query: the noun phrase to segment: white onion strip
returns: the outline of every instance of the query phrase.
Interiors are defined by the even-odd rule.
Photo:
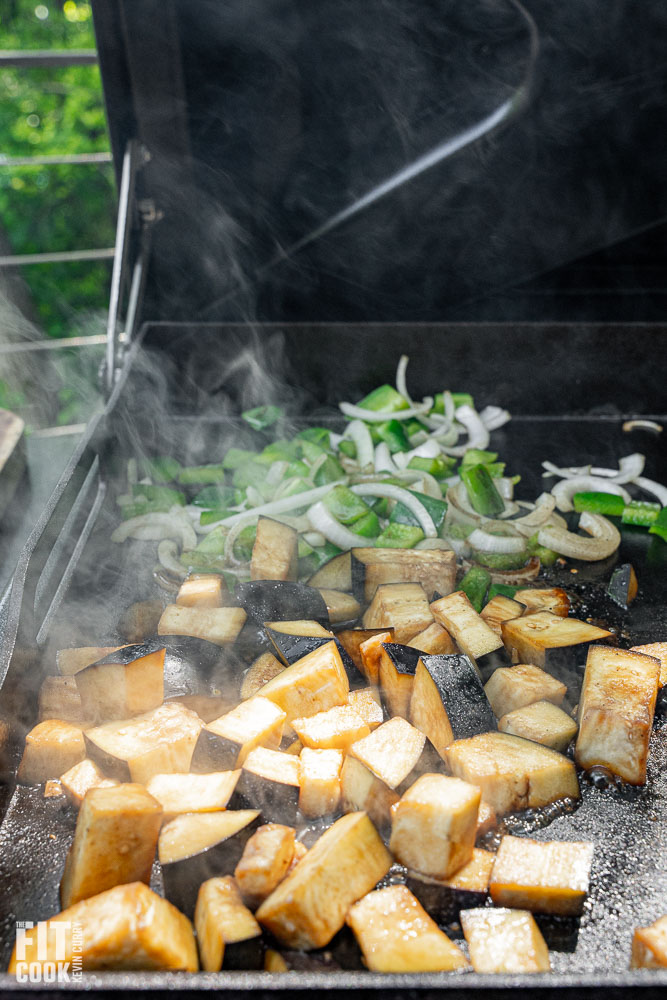
[[[307,507],[318,501],[336,486],[341,484],[345,480],[338,480],[319,487],[273,501],[257,507],[250,512],[254,518],[262,515],[271,516],[301,507]],[[199,528],[200,532],[207,533],[220,525],[231,527],[240,521],[248,518],[249,511],[243,511],[224,518],[210,525]]]
[[[369,483],[350,487],[351,491],[357,495],[383,497],[396,500],[404,505],[415,515],[426,537],[437,537],[438,533],[432,518],[422,503],[418,500],[407,490],[391,484]]]
[[[486,406],[480,413],[480,418],[489,432],[497,429],[502,426],[510,420],[511,416],[508,411],[496,406]]]
[[[410,406],[414,405],[412,400],[407,390],[406,373],[407,366],[409,362],[409,357],[406,355],[402,355],[398,363],[396,375],[396,388],[399,394],[407,400]]]
[[[383,472],[394,473],[398,470],[393,461],[388,445],[384,442],[380,442],[375,448],[374,457],[374,468],[377,473]]]
[[[596,491],[613,494],[622,497],[625,503],[629,503],[631,498],[628,492],[620,485],[610,478],[604,479],[593,476],[578,477],[563,479],[552,488],[551,493],[555,500],[558,511],[567,512],[574,510],[572,499],[576,493],[592,491]]]
[[[635,480],[636,485],[655,496],[661,504],[663,506],[667,506],[667,487],[650,479],[639,476]]]
[[[443,447],[444,453],[454,456],[462,456],[469,448],[476,448],[482,450],[486,449],[490,440],[490,434],[476,411],[465,403],[456,410],[456,420],[463,425],[468,432],[469,438],[466,443],[452,447]]]
[[[182,508],[178,507],[178,513],[170,512],[158,512],[141,515],[124,521],[116,528],[111,536],[111,541],[119,543],[131,537],[140,540],[161,540],[167,538],[174,538],[180,540],[182,548],[186,550],[194,548],[197,543],[197,537],[187,514],[181,514]]]
[[[329,541],[340,548],[346,550],[362,545],[372,545],[373,541],[365,538],[349,530],[333,517],[321,500],[308,510],[308,518],[313,529],[321,534]]]
[[[602,515],[584,512],[579,519],[579,527],[593,537],[586,538],[564,529],[549,525],[542,527],[538,533],[538,543],[567,557],[587,561],[595,561],[604,559],[611,555],[620,545],[621,537],[617,528]]]
[[[380,423],[395,419],[400,421],[407,420],[428,412],[433,407],[433,397],[425,397],[422,403],[418,405],[399,410],[374,411],[345,402],[339,403],[339,408],[346,416],[372,423]]]
[[[355,443],[356,453],[356,462],[361,469],[373,466],[374,450],[371,435],[369,430],[362,420],[353,420],[346,429],[346,436]]]
[[[164,539],[159,544],[157,550],[158,559],[162,566],[179,577],[185,578],[187,574],[186,570],[180,562],[178,558],[178,546],[172,539]]]
[[[526,540],[520,535],[496,535],[482,528],[476,528],[468,537],[467,541],[472,548],[486,553],[515,554],[525,552]]]

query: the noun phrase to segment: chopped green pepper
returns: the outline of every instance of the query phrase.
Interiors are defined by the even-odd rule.
[[[420,501],[432,518],[439,535],[444,525],[447,508],[447,502],[410,489],[408,492],[419,501]],[[397,502],[390,516],[390,523],[398,523],[412,525],[419,525],[419,521],[410,509],[401,503]]]
[[[283,415],[282,409],[277,406],[268,404],[256,407],[241,414],[242,418],[255,430],[263,430],[272,425]]]
[[[168,456],[151,459],[145,459],[143,463],[143,468],[144,474],[148,476],[153,480],[159,483],[164,483],[172,481],[176,479],[181,468],[180,463],[174,459]]]
[[[332,456],[328,456],[324,462],[318,468],[313,478],[316,486],[322,486],[345,477],[345,473],[339,462]]]
[[[661,508],[660,504],[651,502],[632,501],[624,506],[621,518],[623,524],[645,527],[649,527],[654,524],[660,514]]]
[[[157,485],[136,483],[132,487],[132,493],[135,498],[139,499],[143,498],[150,503],[155,503],[166,504],[166,510],[175,505],[184,506],[186,502],[186,497],[182,492],[163,485]]]
[[[498,596],[503,596],[514,600],[517,590],[520,588],[503,584],[493,584],[489,587],[488,594],[488,601],[492,600],[493,597]]]
[[[667,507],[663,507],[660,511],[657,517],[649,529],[649,534],[654,534],[661,538],[662,540],[667,542]]]
[[[380,440],[386,443],[391,453],[409,451],[411,446],[400,421],[393,419],[384,423],[377,425],[375,429]]]
[[[488,517],[494,517],[503,512],[504,508],[504,502],[484,465],[480,464],[468,467],[461,467],[460,476],[466,488],[473,509],[478,513]]]
[[[325,449],[330,449],[330,430],[322,427],[311,427],[303,430],[296,434],[295,441],[305,440],[319,445]]]
[[[201,490],[191,501],[194,505],[208,509],[227,507],[240,503],[243,499],[243,493],[240,491],[228,486],[208,486]]]
[[[448,477],[453,473],[456,462],[455,459],[444,456],[438,456],[431,458],[417,456],[413,456],[408,464],[408,468],[426,472],[439,479]]]
[[[588,511],[594,513],[598,513],[607,516],[621,516],[625,505],[623,498],[614,494],[602,492],[578,492],[573,495],[572,500],[574,510],[578,512]]]
[[[383,384],[372,391],[360,401],[355,406],[377,412],[385,411],[389,411],[393,412],[408,408],[408,403],[404,397],[398,393],[394,387],[388,384]]]
[[[483,609],[485,601],[485,596],[491,582],[491,576],[488,571],[480,567],[473,566],[469,569],[460,582],[459,587],[467,596],[470,602],[478,613]]]
[[[366,514],[354,522],[352,529],[355,533],[367,538],[376,538],[380,533],[381,528],[379,519],[373,511],[368,510]]]
[[[338,449],[345,456],[353,459],[356,458],[357,452],[355,443],[352,440],[344,439],[339,442]]]
[[[333,516],[344,525],[350,525],[370,512],[370,508],[363,499],[355,494],[343,484],[333,487],[331,491],[325,495],[322,502]]]
[[[211,465],[195,466],[182,468],[178,474],[177,480],[181,485],[212,484],[224,482],[225,476],[225,469],[223,464],[209,464]]]
[[[225,455],[222,464],[223,469],[228,470],[234,470],[248,462],[257,459],[257,453],[252,451],[236,448],[230,448]]]
[[[376,547],[399,548],[411,548],[424,538],[424,533],[421,528],[408,524],[390,522],[376,540]]]

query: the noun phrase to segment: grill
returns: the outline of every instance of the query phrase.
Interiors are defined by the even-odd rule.
[[[456,190],[467,207],[475,201],[470,169],[492,149],[483,143],[513,134],[534,92],[539,40],[531,17],[517,4],[468,4],[435,40],[466,40],[465,57],[448,69],[450,94],[472,93],[463,122],[455,98],[438,120],[416,101],[410,162],[424,167],[394,185],[401,164],[363,186],[363,165],[382,142],[383,130],[352,147],[344,185],[317,201],[318,161],[310,155],[289,164],[303,200],[279,219],[268,201],[262,202],[261,226],[248,226],[253,269],[237,258],[239,211],[221,210],[229,194],[237,195],[244,150],[237,151],[237,175],[211,169],[225,143],[191,98],[215,72],[235,79],[251,34],[255,17],[274,13],[281,5],[249,3],[247,20],[222,21],[220,30],[237,34],[225,60],[213,61],[217,40],[205,47],[178,3],[137,5],[103,0],[95,10],[122,196],[105,376],[111,395],[105,411],[90,427],[22,553],[4,613],[2,713],[15,721],[12,752],[5,763],[4,818],[0,832],[0,916],[3,941],[12,948],[15,920],[39,920],[57,912],[59,879],[72,828],[72,817],[35,789],[15,787],[12,777],[25,730],[36,721],[36,694],[56,648],[72,644],[72,622],[85,622],[85,634],[113,644],[118,611],[149,593],[151,564],[107,542],[118,518],[115,502],[128,457],[167,451],[186,463],[206,462],[240,436],[239,410],[275,398],[294,419],[338,420],[333,406],[340,398],[355,399],[393,376],[400,353],[411,354],[410,383],[414,396],[451,384],[511,410],[514,419],[491,439],[530,497],[540,492],[540,463],[615,465],[619,455],[637,449],[647,456],[647,476],[667,482],[667,462],[658,437],[645,430],[623,431],[624,421],[637,415],[667,421],[659,358],[664,356],[665,329],[654,324],[437,322],[432,318],[509,279],[487,255],[487,270],[471,279],[471,256],[460,269],[464,227],[452,229],[460,253],[438,251],[449,261],[447,303],[432,283],[442,259],[423,269],[434,231],[401,265],[400,297],[386,234],[401,230],[387,221],[399,211],[402,224],[446,211]],[[465,997],[480,988],[500,998],[519,988],[541,995],[591,995],[602,988],[621,998],[639,989],[647,1000],[665,991],[667,973],[626,972],[631,931],[662,914],[667,893],[667,733],[664,712],[658,715],[646,788],[631,792],[601,791],[583,781],[581,807],[531,836],[596,841],[592,897],[581,923],[542,921],[555,972],[531,977],[429,974],[384,977],[362,971],[343,941],[332,948],[355,967],[343,972],[199,974],[86,974],[80,987],[104,991],[217,990],[263,995],[362,990],[369,994]],[[667,634],[667,556],[645,533],[625,529],[618,561],[634,563],[640,582],[639,597],[624,613],[604,596],[609,565],[552,571],[553,581],[575,595],[581,613],[613,624],[624,645],[660,640]],[[312,82],[311,113],[327,90],[297,43],[308,25],[291,37],[294,66]],[[352,4],[322,5],[322,17],[340,18],[349,45],[359,24]],[[395,3],[385,39],[411,37]],[[275,80],[269,73],[258,93],[242,95],[255,111]],[[247,221],[268,181],[261,177],[245,204]],[[638,207],[627,205],[626,232],[640,224]],[[502,71],[500,93],[479,83]],[[78,985],[43,985],[43,991],[78,992]],[[19,992],[13,978],[2,976],[0,983],[7,993]],[[569,236],[552,263],[575,251]],[[322,136],[311,130],[309,151],[320,149]],[[480,46],[485,46],[484,73],[478,76]],[[447,143],[433,144],[444,123]],[[263,55],[275,70],[276,48]],[[384,5],[368,4],[369,20]],[[215,6],[201,1],[209,19]],[[512,262],[512,278],[525,265]]]

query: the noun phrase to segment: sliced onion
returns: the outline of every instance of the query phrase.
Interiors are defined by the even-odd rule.
[[[482,450],[486,449],[490,440],[490,435],[479,415],[472,407],[465,404],[456,409],[456,420],[463,425],[468,432],[469,437],[466,443],[453,447],[443,447],[443,451],[452,456],[462,456],[468,449],[475,448]]]
[[[409,361],[409,357],[406,355],[402,355],[398,363],[396,375],[396,388],[399,394],[405,398],[412,407],[413,402],[407,390],[406,375],[406,371]]]
[[[246,489],[246,496],[248,504],[253,508],[259,506],[264,502],[264,498],[260,492],[256,487],[249,485]]]
[[[403,504],[415,515],[426,537],[437,537],[438,533],[430,515],[421,502],[405,489],[391,484],[369,483],[350,487],[351,491],[357,495],[383,497],[395,500]]]
[[[181,563],[178,557],[179,552],[177,544],[173,540],[165,539],[159,543],[157,550],[158,560],[162,566],[182,579],[187,576],[187,572]]]
[[[232,566],[240,566],[244,564],[245,560],[238,559],[234,553],[234,545],[240,533],[250,524],[255,523],[257,517],[254,513],[250,513],[245,520],[239,521],[230,529],[225,539],[224,545],[223,556],[225,564]]]
[[[414,549],[425,550],[437,550],[454,551],[454,546],[450,541],[442,538],[425,538],[415,544]]]
[[[502,426],[510,420],[511,416],[508,411],[496,406],[487,406],[479,414],[481,419],[488,431],[492,431]]]
[[[347,428],[345,436],[352,440],[356,448],[356,462],[361,469],[372,466],[373,464],[374,450],[371,435],[369,430],[362,420],[353,420]]]
[[[305,531],[302,536],[304,541],[313,548],[322,547],[326,541],[325,537],[318,531]]]
[[[351,531],[334,518],[322,502],[318,502],[311,507],[308,512],[308,518],[313,529],[321,534],[329,541],[340,548],[346,550],[356,547],[361,544],[366,545],[372,544],[372,540],[365,538]]]
[[[429,473],[422,470],[410,469],[398,470],[393,474],[394,478],[398,478],[414,485],[421,482],[421,492],[436,499],[442,499],[442,490],[437,480]]]
[[[307,507],[318,501],[334,487],[345,482],[341,479],[310,490],[269,502],[253,509],[252,514],[255,518],[261,515],[272,516],[297,508]],[[236,514],[228,516],[213,524],[206,526],[200,530],[207,533],[220,525],[231,527],[249,516],[247,511],[242,511]]]
[[[513,586],[519,586],[524,583],[532,581],[538,576],[541,566],[539,558],[534,556],[522,567],[518,569],[501,571],[485,567],[490,574],[492,583]],[[466,570],[470,568],[471,562],[464,561],[463,566]]]
[[[640,476],[635,479],[636,485],[655,496],[658,499],[662,506],[667,506],[667,487],[652,480]]]
[[[636,480],[643,470],[645,462],[645,456],[639,453],[634,453],[620,459],[618,470],[601,467],[584,466],[559,468],[552,463],[546,461],[541,464],[546,471],[545,475],[555,475],[569,479],[580,476],[588,476],[603,477],[607,480],[621,485]]]
[[[140,540],[160,540],[168,538],[173,538],[180,540],[182,549],[187,550],[195,547],[197,543],[197,537],[187,515],[182,513],[182,508],[178,507],[169,512],[162,512],[140,515],[123,522],[116,528],[111,537],[112,542],[122,542],[131,537]]]
[[[448,540],[451,547],[456,554],[458,558],[463,559],[470,555],[470,547],[468,544],[467,539],[461,539],[450,537]]]
[[[599,491],[614,494],[622,497],[625,503],[629,503],[631,498],[627,491],[611,478],[603,479],[591,475],[579,477],[563,479],[552,488],[551,493],[555,499],[557,508],[563,512],[573,511],[572,497],[578,492],[591,491]]]
[[[464,484],[460,481],[447,490],[446,498],[448,505],[448,515],[454,521],[465,524],[480,524],[484,519],[482,515],[475,511],[471,504]]]
[[[534,533],[536,528],[540,527],[548,521],[553,512],[555,505],[555,497],[550,493],[544,493],[540,495],[534,505],[529,505],[533,508],[525,515],[510,522],[516,529],[527,538]]]
[[[514,495],[514,484],[511,477],[498,477],[493,479],[493,482],[501,497],[505,500],[512,500]]]
[[[518,554],[525,550],[526,543],[524,538],[517,534],[494,534],[485,528],[476,528],[468,537],[467,541],[472,548],[485,553]],[[490,527],[495,522],[489,522]]]
[[[587,538],[564,529],[548,525],[541,528],[538,533],[539,544],[552,549],[561,555],[586,561],[595,561],[604,559],[611,555],[620,545],[621,537],[617,528],[607,519],[601,515],[583,511],[579,521],[579,527],[591,536]]]
[[[422,403],[405,409],[397,410],[373,411],[344,402],[339,403],[340,410],[347,416],[372,423],[379,423],[394,419],[401,421],[410,419],[428,412],[433,406],[433,397],[425,397]]]
[[[386,472],[393,473],[397,471],[396,466],[393,461],[388,446],[385,442],[381,442],[375,447],[374,460],[374,467],[376,472]]]
[[[624,432],[630,432],[636,429],[640,429],[652,431],[656,433],[662,433],[663,427],[660,423],[650,420],[644,419],[626,420],[621,427]]]

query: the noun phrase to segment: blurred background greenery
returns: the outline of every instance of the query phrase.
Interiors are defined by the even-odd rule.
[[[0,63],[0,256],[106,249],[113,247],[116,209],[116,191],[107,130],[99,70],[96,65],[37,66]],[[104,334],[112,263],[111,259],[27,264],[0,268],[0,293],[5,306],[0,312],[0,343],[4,345],[57,338],[85,337]],[[97,395],[96,370],[102,350],[58,349],[5,357],[0,372],[0,404],[23,414],[33,427],[86,420]],[[0,0],[0,48],[3,52],[95,49],[91,4],[73,0]],[[53,162],[82,154],[96,154],[87,163]],[[32,360],[35,353],[42,357],[38,365]]]

